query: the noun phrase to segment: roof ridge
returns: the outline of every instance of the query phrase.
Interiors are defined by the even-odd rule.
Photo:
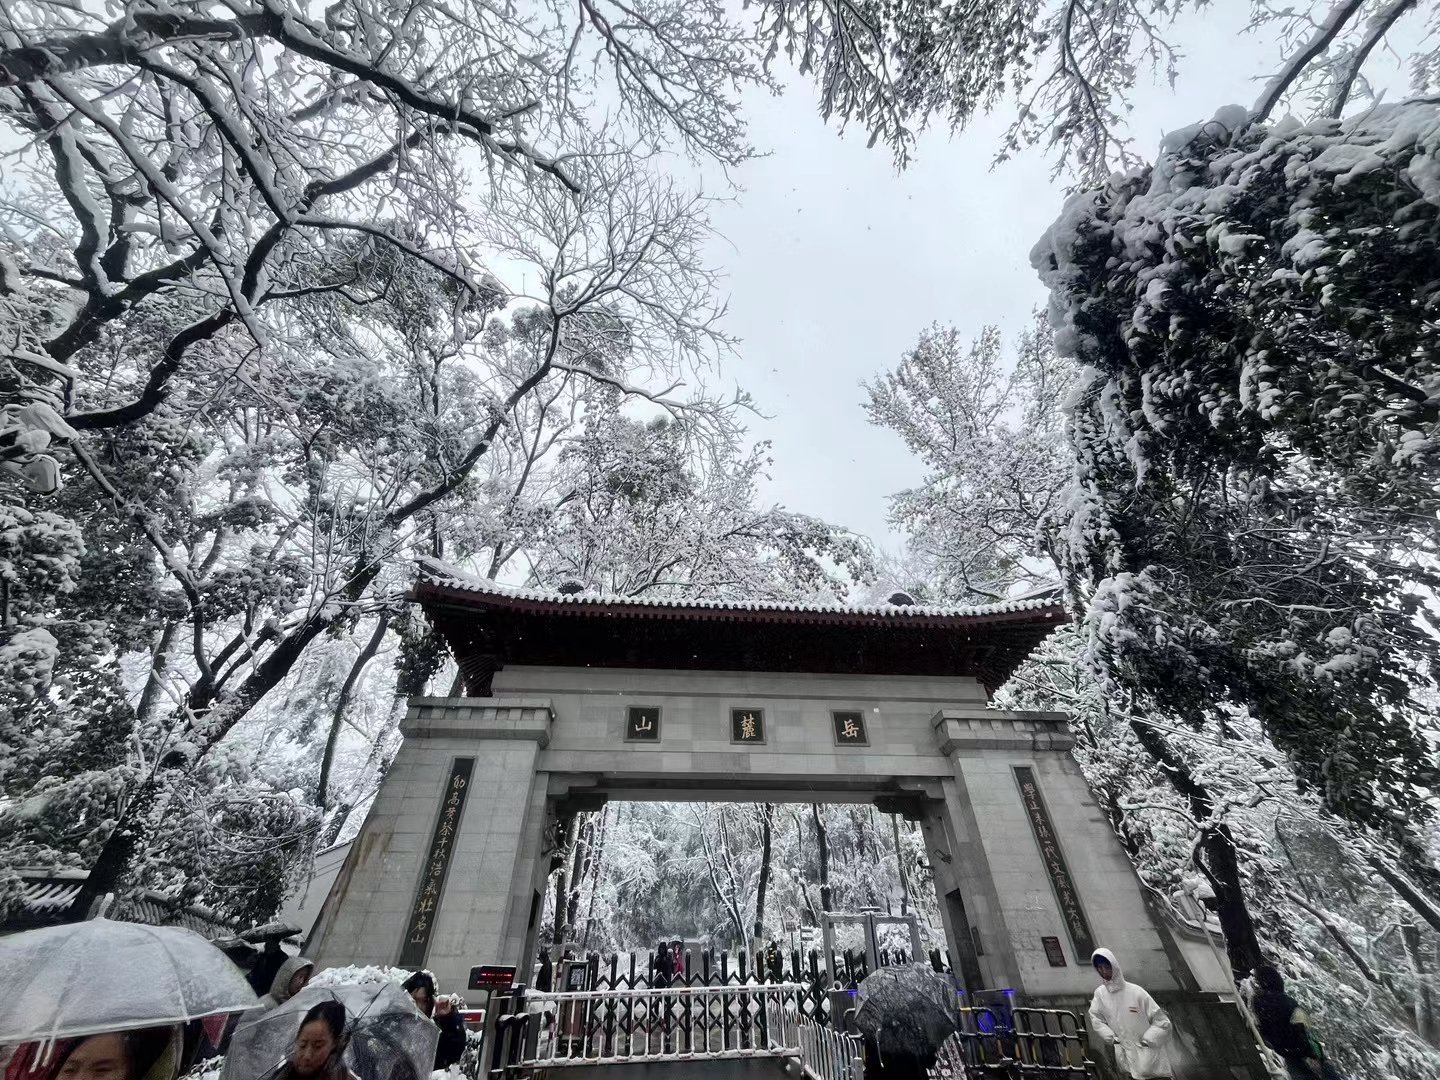
[[[988,605],[896,605],[887,603],[862,605],[772,600],[725,600],[672,597],[640,597],[600,593],[565,594],[551,591],[504,584],[493,579],[474,576],[438,559],[424,557],[419,560],[421,580],[425,583],[480,595],[490,595],[520,600],[574,606],[624,606],[681,609],[788,612],[826,614],[885,615],[903,619],[980,616],[1038,610],[1058,606],[1054,593],[1018,598]]]

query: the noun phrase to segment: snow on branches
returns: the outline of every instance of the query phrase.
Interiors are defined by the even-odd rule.
[[[1412,691],[1433,680],[1436,513],[1440,508],[1440,372],[1435,310],[1440,301],[1440,169],[1440,110],[1428,103],[1380,106],[1347,122],[1256,124],[1237,106],[1166,139],[1157,163],[1073,197],[1031,256],[1049,288],[1056,345],[1084,368],[1068,421],[1075,469],[1063,520],[1070,576],[1087,608],[1088,654],[1108,686],[1145,710],[1197,724],[1235,706],[1249,709],[1331,810],[1412,846],[1440,774]]]

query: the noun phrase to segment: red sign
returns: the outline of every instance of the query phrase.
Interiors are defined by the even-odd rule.
[[[472,990],[488,990],[492,991],[510,988],[514,983],[517,968],[513,966],[492,966],[471,967],[468,988]]]

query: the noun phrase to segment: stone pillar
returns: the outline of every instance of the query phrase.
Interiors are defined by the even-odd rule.
[[[947,810],[969,843],[963,877],[983,873],[990,887],[977,889],[975,921],[997,927],[1009,951],[995,973],[1007,977],[1004,987],[1031,998],[1089,995],[1096,983],[1088,956],[1091,947],[1111,947],[1135,979],[1158,993],[1192,984],[1174,972],[1132,866],[1069,753],[1074,741],[1064,714],[1019,713],[963,708],[936,712],[932,722],[937,743],[955,771],[953,795],[947,783]],[[1034,784],[1042,820],[1038,820],[1022,791],[1022,783]],[[1061,907],[1068,903],[1082,915],[1090,941]]]
[[[549,741],[554,715],[549,701],[514,699],[421,699],[413,699],[402,727],[404,741],[330,894],[312,939],[312,955],[320,965],[398,964],[422,894],[441,816],[446,782],[456,758],[475,759],[461,818],[452,838],[442,892],[430,923],[421,965],[434,972],[443,990],[464,990],[470,967],[482,964],[517,964],[529,976],[523,952],[526,928],[539,914],[531,912],[535,861],[541,849],[546,800],[545,777],[537,772],[538,754]]]
[[[954,972],[968,992],[1009,987],[1014,983],[1016,969],[1000,902],[992,883],[987,856],[980,839],[963,780],[945,780],[942,784],[943,799],[927,802],[920,820]]]

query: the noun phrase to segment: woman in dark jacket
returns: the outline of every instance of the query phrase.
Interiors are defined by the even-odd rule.
[[[1251,1002],[1258,1029],[1266,1044],[1283,1058],[1292,1080],[1344,1080],[1343,1076],[1326,1060],[1321,1045],[1311,1032],[1307,1015],[1285,991],[1284,979],[1276,968],[1266,965],[1254,970],[1257,992]]]
[[[459,1063],[465,1051],[467,1037],[464,1022],[459,1009],[452,998],[447,995],[437,997],[434,1014],[432,1018],[440,1030],[440,1037],[437,1045],[434,1069],[447,1069]]]
[[[446,1069],[460,1061],[466,1045],[466,1032],[463,1019],[451,998],[439,995],[433,978],[428,972],[422,971],[410,976],[402,985],[402,989],[411,995],[418,1008],[436,1024],[440,1031],[434,1064],[436,1070]]]

